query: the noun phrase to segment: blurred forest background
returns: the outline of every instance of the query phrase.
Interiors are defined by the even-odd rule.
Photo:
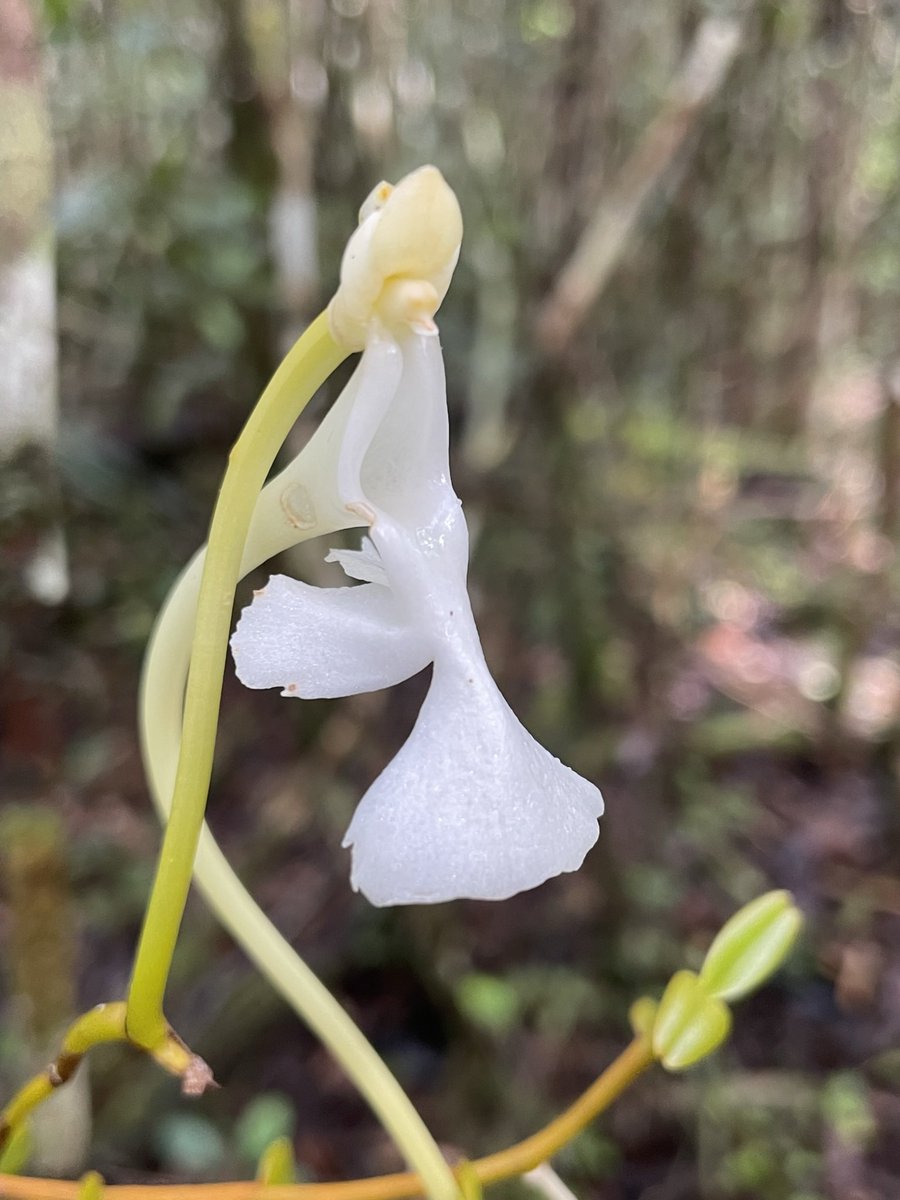
[[[141,773],[134,712],[141,657],[158,607],[183,562],[202,541],[229,445],[283,350],[334,290],[340,253],[371,186],[431,160],[458,191],[467,225],[461,263],[440,319],[449,379],[456,482],[473,526],[472,591],[488,660],[524,723],[559,756],[602,786],[608,804],[600,841],[582,871],[507,902],[378,912],[350,892],[340,839],[358,797],[408,734],[427,681],[341,702],[291,704],[227,680],[210,822],[253,892],[374,1039],[444,1144],[472,1157],[528,1133],[574,1097],[628,1040],[628,1004],[698,958],[732,909],[771,886],[792,888],[809,921],[804,942],[775,983],[738,1009],[734,1039],[713,1061],[682,1077],[648,1076],[556,1163],[578,1195],[603,1200],[866,1200],[900,1195],[900,613],[896,543],[900,502],[900,10],[894,0],[644,0],[45,0],[0,0],[0,431],[3,561],[0,642],[2,1085],[7,1094],[76,1009],[122,995],[160,836]],[[288,1132],[309,1179],[394,1169],[396,1155],[342,1075],[194,900],[189,909],[167,1006],[172,1022],[211,1063],[224,1088],[194,1104],[135,1054],[106,1049],[38,1130],[32,1168],[73,1174],[94,1166],[110,1181],[246,1177],[268,1138]],[[289,554],[279,568],[321,581],[324,545]],[[297,430],[296,449],[325,402]]]

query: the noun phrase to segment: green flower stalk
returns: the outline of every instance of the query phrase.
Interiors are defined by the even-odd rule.
[[[529,1172],[551,1159],[659,1059],[669,1070],[681,1070],[711,1051],[719,1041],[715,1021],[721,1029],[721,997],[713,997],[694,972],[678,972],[658,1005],[646,997],[635,1002],[630,1013],[636,1037],[575,1102],[536,1133],[502,1150],[463,1164],[453,1174],[461,1195],[476,1195],[479,1188]],[[278,1200],[401,1200],[428,1192],[426,1180],[412,1172],[335,1183],[286,1184],[292,1161],[288,1147],[276,1140],[261,1157],[255,1182],[153,1188],[160,1200],[257,1200],[262,1186]],[[760,986],[766,976],[758,968],[760,951],[772,929],[790,911],[796,934],[801,924],[800,915],[785,892],[762,897],[734,916],[711,946],[709,958],[715,965],[721,945],[742,947],[739,959],[755,964],[742,980],[750,989]],[[24,1178],[0,1174],[0,1192],[11,1200],[81,1200],[80,1184]],[[146,1200],[146,1187],[117,1186],[106,1189],[115,1200]],[[120,1005],[121,1014],[98,1013],[100,1034],[117,1035],[125,1005]],[[777,950],[773,938],[767,958],[767,974],[777,969],[790,948],[782,936]],[[762,911],[770,913],[770,921],[755,920]],[[82,1035],[79,1046],[90,1039]]]
[[[231,607],[256,500],[271,465],[300,411],[325,379],[347,354],[333,340],[324,314],[309,328],[275,374],[232,451],[212,519],[209,541],[200,581],[195,629],[185,695],[181,745],[163,845],[136,955],[128,999],[127,1028],[130,1039],[151,1049],[165,1036],[162,1002],[193,870],[211,776],[223,675],[231,622]]]
[[[269,385],[232,454],[205,551],[200,551],[175,586],[152,639],[142,686],[142,737],[150,782],[158,806],[168,820],[159,869],[138,952],[129,997],[129,1033],[135,1040],[153,1042],[162,1022],[162,998],[195,857],[198,881],[215,911],[260,969],[338,1058],[392,1134],[405,1158],[425,1181],[429,1194],[447,1200],[458,1192],[453,1176],[417,1113],[364,1036],[249,897],[202,823],[210,774],[232,600],[238,578],[266,558],[306,538],[354,524],[353,515],[328,507],[323,477],[331,466],[316,447],[329,442],[328,420],[305,452],[259,496],[266,473],[296,416],[334,366],[358,345],[358,338],[373,319],[416,328],[431,321],[447,287],[458,253],[462,219],[454,196],[435,168],[422,168],[393,189],[383,184],[373,195],[384,211],[381,236],[342,265],[342,284],[327,317],[323,314],[303,336]],[[189,661],[183,718],[177,700]]]

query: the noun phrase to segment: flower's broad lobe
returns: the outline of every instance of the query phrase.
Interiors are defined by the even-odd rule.
[[[580,865],[597,838],[603,802],[598,790],[543,749],[520,724],[495,685],[486,666],[467,594],[468,529],[450,479],[446,390],[437,328],[415,319],[390,329],[377,311],[369,315],[364,352],[355,374],[320,430],[321,452],[314,460],[316,503],[342,515],[333,527],[368,526],[361,550],[330,552],[358,586],[323,589],[281,577],[273,578],[242,615],[231,643],[239,678],[249,687],[282,687],[283,694],[306,698],[344,696],[392,685],[433,663],[431,686],[409,739],[363,797],[343,842],[352,850],[351,882],[375,905],[430,903],[458,898],[503,899]],[[377,214],[390,211],[390,198],[382,210],[362,211],[368,238],[377,240]],[[366,273],[354,258],[350,280]]]

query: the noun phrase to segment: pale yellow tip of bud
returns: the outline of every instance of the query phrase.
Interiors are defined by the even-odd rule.
[[[328,309],[332,333],[338,342],[356,349],[363,348],[372,321],[379,322],[393,332],[436,333],[433,317],[445,295],[458,258],[462,234],[462,217],[456,196],[436,167],[424,166],[404,177],[396,186],[381,182],[370,194],[360,210],[360,225],[350,239],[342,261],[340,285]]]

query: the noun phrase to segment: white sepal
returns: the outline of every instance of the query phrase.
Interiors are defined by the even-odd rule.
[[[274,576],[243,612],[230,643],[239,680],[250,688],[282,687],[284,695],[308,699],[347,696],[391,686],[418,672],[432,659],[429,644],[398,618],[396,601],[388,589],[373,583],[352,587],[319,588],[282,576]]]

